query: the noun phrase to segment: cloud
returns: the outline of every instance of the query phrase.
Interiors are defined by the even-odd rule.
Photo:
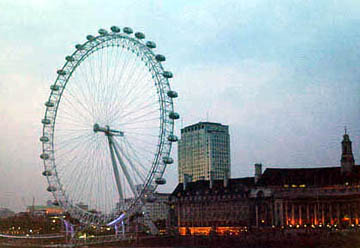
[[[360,99],[351,93],[359,91],[359,85],[349,82],[345,84],[329,77],[319,72],[316,76],[306,77],[290,67],[286,67],[273,62],[265,62],[253,60],[245,60],[237,64],[217,65],[205,65],[184,69],[177,78],[182,84],[178,84],[180,95],[177,106],[182,114],[182,126],[190,125],[199,121],[207,120],[230,125],[233,175],[244,176],[251,174],[253,163],[262,162],[269,165],[292,166],[306,166],[337,165],[340,154],[339,144],[344,124],[349,124],[357,138],[360,132],[355,123],[359,121],[360,113],[357,107]],[[299,83],[298,78],[305,81]]]

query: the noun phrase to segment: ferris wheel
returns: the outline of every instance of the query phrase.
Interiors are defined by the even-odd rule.
[[[150,198],[157,187],[166,183],[163,174],[167,165],[172,164],[173,160],[170,155],[172,143],[178,140],[174,132],[174,121],[180,117],[173,107],[173,99],[179,95],[170,88],[169,80],[174,75],[169,71],[165,71],[161,63],[165,61],[165,56],[153,52],[157,45],[152,41],[144,41],[145,35],[139,31],[132,36],[133,30],[128,27],[121,28],[112,25],[111,32],[101,28],[96,36],[88,35],[86,42],[76,45],[73,53],[65,58],[66,62],[57,72],[55,83],[50,86],[51,93],[45,104],[46,110],[42,120],[43,130],[40,140],[42,144],[42,153],[39,157],[43,160],[44,168],[43,175],[47,177],[48,185],[47,190],[52,193],[56,201],[72,216],[85,223],[106,224],[124,214],[129,216],[136,208]]]

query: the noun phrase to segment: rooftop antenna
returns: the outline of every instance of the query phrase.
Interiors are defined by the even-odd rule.
[[[347,134],[347,128],[348,127],[344,126],[345,134]]]
[[[32,213],[34,213],[35,207],[35,198],[33,195],[32,208]]]

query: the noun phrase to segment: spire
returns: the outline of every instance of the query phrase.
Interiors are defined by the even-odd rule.
[[[342,173],[348,173],[352,172],[355,163],[352,151],[352,143],[347,133],[347,129],[345,126],[345,132],[343,136],[342,146],[341,165],[341,169]]]

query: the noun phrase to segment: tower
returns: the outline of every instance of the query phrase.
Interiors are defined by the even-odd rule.
[[[222,180],[226,177],[230,178],[230,145],[229,130],[228,126],[219,123],[205,122],[199,122],[199,123],[191,125],[181,129],[181,138],[178,144],[178,169],[179,183],[184,183],[184,175],[186,175],[194,181],[201,180],[210,180],[210,178]]]
[[[346,127],[345,129],[345,133],[343,136],[342,146],[341,165],[341,172],[344,173],[351,173],[354,167],[355,163],[352,151],[352,143],[347,132]]]
[[[262,164],[260,163],[256,163],[255,166],[255,176],[254,180],[255,178],[255,183],[257,183],[261,177],[262,173]]]

